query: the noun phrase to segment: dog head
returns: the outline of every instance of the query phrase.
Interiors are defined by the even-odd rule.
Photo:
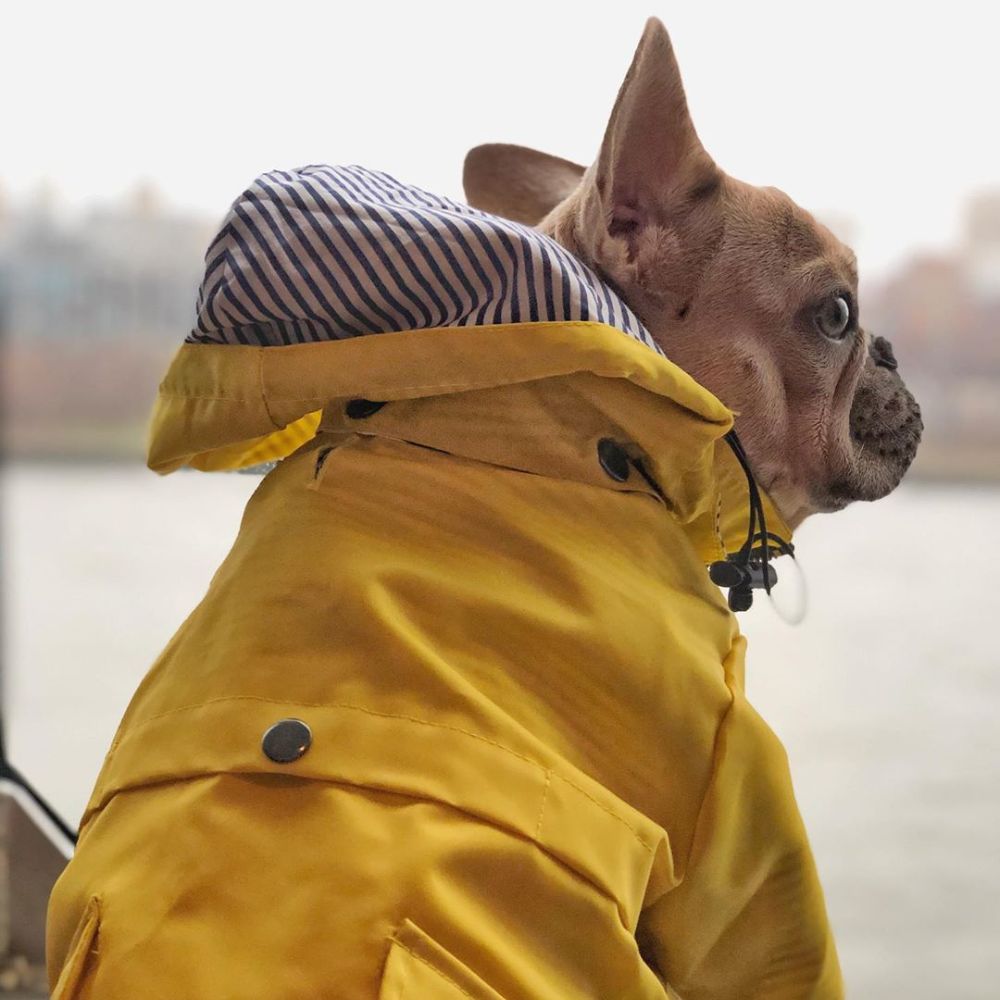
[[[467,155],[464,172],[465,193],[471,205],[539,228],[591,266],[629,303],[667,355],[737,413],[736,426],[758,479],[793,528],[812,512],[839,510],[853,500],[878,500],[896,487],[914,457],[922,429],[919,407],[901,380],[889,342],[866,332],[859,323],[856,258],[830,231],[778,189],[754,187],[724,174],[705,151],[691,122],[676,60],[664,26],[650,18],[612,110],[598,158],[589,168],[514,145],[478,146]]]

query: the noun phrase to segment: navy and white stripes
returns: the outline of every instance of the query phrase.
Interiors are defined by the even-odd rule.
[[[634,313],[594,272],[553,240],[527,227],[401,183],[383,173],[356,166],[311,165],[290,171],[273,170],[258,177],[233,205],[205,256],[206,270],[197,300],[197,322],[187,342],[275,346],[343,338],[373,333],[435,327],[573,320],[594,321],[614,326],[662,354]]]

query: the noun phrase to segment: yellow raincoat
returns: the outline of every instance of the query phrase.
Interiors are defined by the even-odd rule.
[[[743,696],[744,638],[705,565],[742,545],[748,518],[746,478],[723,439],[734,415],[670,361],[606,322],[564,320],[429,328],[282,346],[186,342],[161,386],[150,437],[149,464],[154,470],[235,468],[284,455],[249,500],[236,542],[200,602],[156,661],[128,706],[83,817],[78,850],[54,889],[49,909],[49,971],[55,1000],[319,1000],[617,1000],[840,997],[840,977],[823,901],[780,743]],[[600,459],[608,438],[651,473],[663,497],[636,471]],[[787,539],[790,533],[765,497],[769,527]]]

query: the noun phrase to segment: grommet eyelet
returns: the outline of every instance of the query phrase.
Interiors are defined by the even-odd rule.
[[[623,482],[628,479],[630,472],[630,464],[628,456],[623,447],[612,439],[606,437],[598,440],[597,449],[599,461],[606,474],[615,481]]]
[[[370,416],[386,405],[386,401],[374,401],[362,398],[357,398],[349,401],[346,406],[345,411],[347,416],[353,419],[362,419]]]

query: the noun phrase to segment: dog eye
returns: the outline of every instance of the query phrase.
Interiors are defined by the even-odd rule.
[[[851,313],[849,304],[843,295],[839,295],[828,298],[820,305],[815,314],[815,323],[819,332],[829,339],[842,340],[848,331],[851,321]]]

